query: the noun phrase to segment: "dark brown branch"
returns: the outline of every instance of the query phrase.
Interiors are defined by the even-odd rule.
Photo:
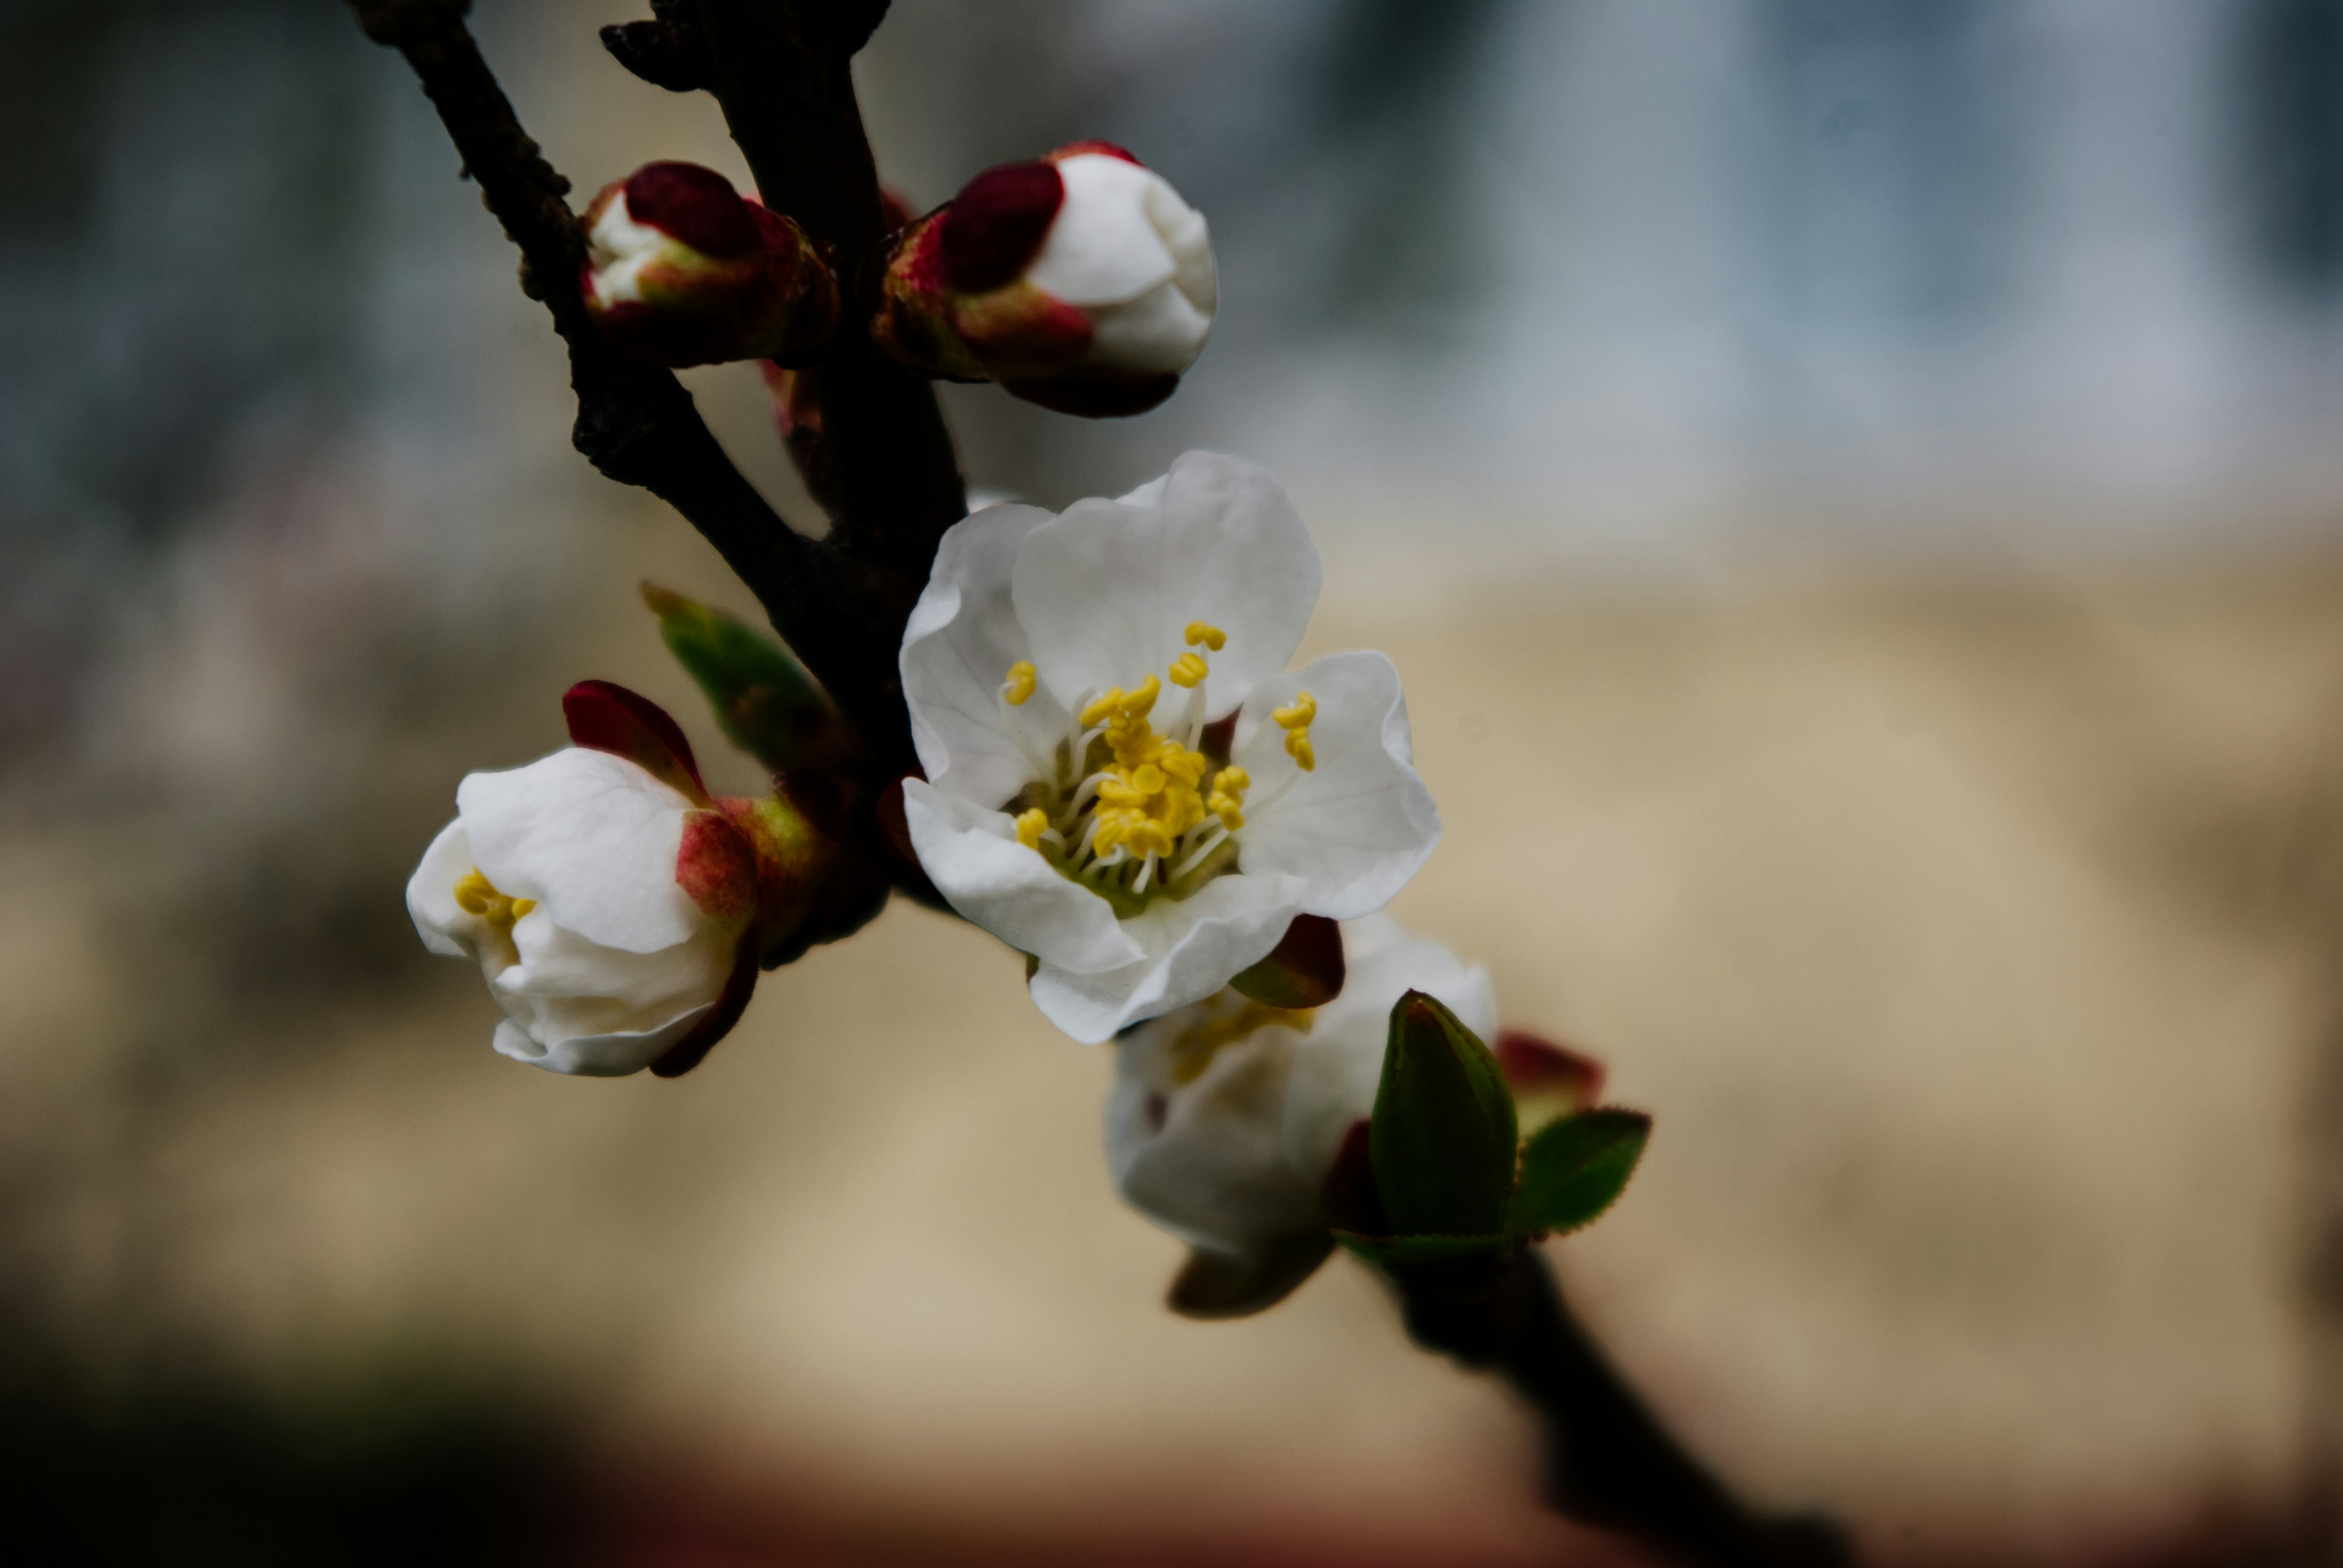
[[[886,231],[879,182],[854,92],[850,63],[886,10],[885,0],[699,0],[701,35],[708,40],[717,96],[768,206],[792,216],[832,249],[839,274],[854,298]],[[867,337],[868,302],[853,307],[818,366],[822,426],[840,499],[834,538],[853,558],[923,585],[940,534],[965,514],[965,497],[953,447],[930,383],[881,356]]]
[[[623,358],[608,347],[586,312],[578,282],[585,254],[583,235],[565,198],[568,186],[525,132],[463,24],[469,0],[351,0],[367,36],[401,50],[415,70],[488,205],[522,254],[523,289],[545,305],[568,349],[578,412],[572,437],[578,450],[609,478],[651,490],[691,521],[763,603],[777,629],[879,747],[882,767],[894,769],[909,752],[894,656],[910,598],[901,586],[791,530],[741,477],[709,433],[689,395],[669,371]]]
[[[1841,1532],[1815,1517],[1767,1518],[1744,1505],[1672,1435],[1621,1379],[1566,1307],[1543,1256],[1523,1247],[1505,1254],[1393,1270],[1410,1334],[1420,1345],[1501,1377],[1538,1413],[1546,1437],[1544,1491],[1552,1505],[1575,1520],[1620,1533],[1676,1561],[1713,1568],[1849,1568],[1855,1561]]]

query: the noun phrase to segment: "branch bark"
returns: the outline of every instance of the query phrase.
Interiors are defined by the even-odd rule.
[[[940,535],[966,513],[965,494],[952,443],[930,382],[882,356],[868,337],[869,301],[863,284],[886,235],[880,184],[855,95],[850,62],[887,11],[886,0],[699,0],[699,34],[707,42],[715,94],[769,208],[788,214],[830,247],[850,303],[840,329],[816,367],[823,429],[840,498],[832,537],[854,558],[924,585]]]
[[[1566,1307],[1544,1258],[1523,1246],[1504,1253],[1391,1270],[1411,1338],[1469,1368],[1497,1374],[1537,1412],[1545,1436],[1544,1490],[1550,1504],[1576,1521],[1620,1533],[1678,1562],[1710,1568],[1851,1568],[1855,1560],[1841,1531],[1818,1517],[1768,1518],[1749,1509],[1698,1462],[1625,1384]]]
[[[545,306],[568,349],[578,410],[572,441],[604,476],[659,495],[694,525],[763,604],[777,630],[832,693],[872,745],[880,769],[900,772],[909,755],[909,736],[894,664],[904,618],[917,590],[792,530],[741,477],[708,429],[689,393],[669,371],[623,358],[609,348],[586,311],[578,281],[585,258],[584,236],[565,198],[569,187],[523,129],[464,24],[469,0],[350,0],[367,36],[401,51],[418,76],[486,203],[522,254],[522,288]]]

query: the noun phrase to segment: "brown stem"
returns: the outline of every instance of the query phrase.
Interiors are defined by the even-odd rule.
[[[587,314],[578,284],[586,252],[582,232],[565,198],[569,186],[528,136],[463,24],[469,0],[350,0],[367,35],[400,50],[417,73],[486,203],[522,253],[523,289],[546,306],[568,350],[578,407],[573,443],[607,477],[649,489],[672,505],[702,533],[764,605],[775,627],[872,741],[880,770],[891,778],[909,763],[908,735],[894,662],[903,620],[916,589],[791,530],[738,472],[708,429],[690,396],[669,371],[621,357],[610,348]]]
[[[877,171],[863,127],[851,77],[851,59],[886,11],[885,0],[699,0],[699,31],[708,42],[716,95],[768,207],[789,214],[830,247],[850,301],[846,319],[818,364],[822,427],[840,503],[832,537],[854,558],[923,585],[941,534],[965,514],[965,495],[952,444],[930,382],[880,355],[867,335],[869,310],[859,286],[885,236]]]
[[[1772,1518],[1752,1512],[1699,1462],[1626,1385],[1568,1310],[1542,1255],[1523,1246],[1497,1255],[1392,1269],[1410,1334],[1420,1345],[1501,1377],[1539,1414],[1546,1437],[1544,1491],[1553,1506],[1577,1521],[1620,1533],[1674,1560],[1708,1568],[1850,1568],[1855,1560],[1841,1531],[1816,1517]]]

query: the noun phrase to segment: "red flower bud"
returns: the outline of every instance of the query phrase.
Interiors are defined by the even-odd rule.
[[[739,196],[723,176],[696,165],[661,161],[601,191],[584,215],[589,255],[579,282],[585,303],[609,341],[632,357],[674,367],[759,357],[800,363],[830,337],[838,323],[839,292],[835,278],[813,241],[793,221]]]

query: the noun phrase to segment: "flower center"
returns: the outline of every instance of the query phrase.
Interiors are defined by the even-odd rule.
[[[476,867],[454,885],[453,896],[459,909],[482,920],[501,934],[508,934],[515,922],[536,908],[536,900],[525,899],[516,900],[501,893]]]
[[[1183,1087],[1202,1078],[1220,1050],[1239,1043],[1265,1028],[1282,1026],[1307,1035],[1314,1024],[1314,1010],[1278,1009],[1225,991],[1202,1007],[1201,1014],[1177,1035],[1170,1046],[1172,1081]]]
[[[1204,719],[1210,653],[1226,646],[1224,630],[1195,620],[1185,627],[1186,648],[1164,674],[1187,694],[1177,719],[1160,732],[1154,728],[1164,679],[1150,673],[1135,689],[1111,688],[1084,702],[1053,760],[1028,752],[1039,777],[1012,803],[1020,842],[1041,854],[1062,872],[1098,891],[1126,916],[1157,895],[1179,898],[1234,865],[1238,848],[1232,836],[1245,826],[1245,793],[1254,783],[1247,770],[1207,754]],[[1315,766],[1307,734],[1316,702],[1305,692],[1272,717],[1287,731],[1286,750],[1303,772]],[[1007,706],[1022,707],[1039,687],[1032,663],[1021,659],[1007,669],[1000,695]]]

